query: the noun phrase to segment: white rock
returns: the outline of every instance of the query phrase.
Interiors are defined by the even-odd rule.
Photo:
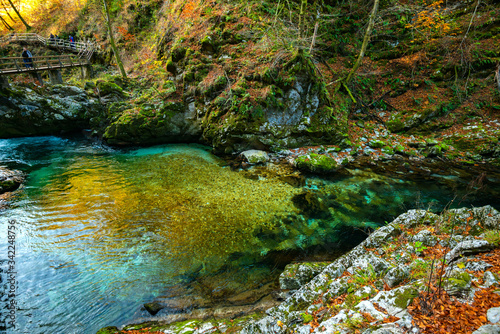
[[[269,161],[269,157],[267,153],[268,152],[257,150],[248,150],[241,153],[250,164],[264,163],[268,161]]]
[[[382,291],[377,294],[374,298],[370,299],[371,302],[376,302],[381,307],[387,311],[390,315],[398,317],[405,313],[403,307],[406,308],[413,298],[411,298],[416,292],[414,287],[407,285],[393,289],[389,291]]]
[[[491,308],[487,311],[487,315],[488,321],[494,324],[499,323],[500,321],[500,307],[494,307],[496,308]]]
[[[351,274],[360,270],[369,270],[373,269],[376,273],[380,273],[386,270],[390,267],[390,264],[385,260],[376,256],[372,253],[367,253],[363,255],[354,259],[350,268],[346,270]]]
[[[377,310],[371,301],[362,301],[354,307],[361,312],[368,313],[376,319],[378,320],[382,320],[387,317],[387,315]]]
[[[344,310],[346,309],[340,311],[337,315],[326,320],[320,323],[319,327],[313,333],[335,333],[343,327],[340,324],[344,322],[348,319],[353,319],[353,320],[357,319],[361,320],[364,317],[359,313],[355,312],[351,310]],[[322,331],[321,328],[325,328],[325,331]],[[342,333],[344,332],[339,332]]]
[[[500,326],[492,325],[483,325],[477,330],[471,333],[474,334],[500,334]]]
[[[498,284],[498,277],[490,271],[486,271],[483,276],[484,284],[485,287],[489,287],[495,284]]]
[[[420,242],[425,246],[435,246],[437,242],[437,237],[433,235],[431,231],[427,230],[423,230],[418,233],[409,239],[413,242]]]
[[[407,212],[402,214],[395,219],[392,224],[402,224],[409,227],[413,227],[422,224],[430,224],[435,221],[438,217],[437,215],[432,213],[425,210],[410,210]]]
[[[463,241],[459,243],[447,254],[445,258],[448,263],[461,255],[465,255],[478,253],[486,251],[492,249],[493,247],[488,241],[484,240],[478,240],[474,239],[472,240],[468,239]]]

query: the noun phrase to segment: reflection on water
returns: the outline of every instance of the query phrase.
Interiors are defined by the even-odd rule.
[[[221,166],[220,161],[203,149],[185,145],[157,147],[126,152],[110,152],[108,148],[89,143],[48,137],[0,141],[3,148],[1,159],[31,172],[25,189],[20,192],[9,210],[3,213],[5,219],[16,219],[20,225],[18,265],[22,311],[19,316],[19,323],[33,332],[49,331],[88,333],[110,323],[120,322],[141,313],[139,306],[183,279],[185,275],[201,269],[207,273],[220,268],[231,253],[247,250],[256,243],[252,233],[255,228],[268,226],[279,216],[297,212],[291,200],[297,189],[276,179],[250,180]]]
[[[350,236],[344,234],[346,225],[363,228],[380,224],[414,205],[417,200],[425,207],[434,200],[442,205],[453,197],[453,193],[437,185],[427,185],[380,176],[365,172],[352,171],[351,176],[332,180],[310,178],[304,188],[295,188],[276,177],[248,177],[248,173],[233,172],[202,148],[190,145],[171,145],[142,149],[119,151],[83,140],[43,137],[0,140],[0,163],[30,172],[26,187],[19,192],[8,210],[0,212],[0,229],[5,232],[8,219],[15,219],[20,227],[17,238],[18,304],[18,323],[24,331],[32,333],[91,333],[106,325],[118,325],[129,319],[145,315],[140,305],[167,291],[169,287],[184,282],[195,273],[204,276],[226,267],[228,273],[255,268],[256,280],[273,269],[257,268],[256,261],[271,251],[301,249],[338,242]],[[6,238],[0,240],[0,254],[6,254]]]
[[[205,264],[221,259],[228,254],[247,249],[253,242],[250,237],[254,228],[269,226],[279,215],[288,215],[296,210],[291,200],[297,189],[276,179],[253,181],[220,166],[218,160],[199,148],[175,146],[163,148],[161,153],[157,147],[151,150],[154,155],[148,155],[147,149],[111,156],[80,156],[57,168],[51,166],[32,173],[33,177],[42,180],[38,189],[32,192],[40,207],[36,219],[39,233],[38,237],[49,235],[55,240],[49,247],[54,246],[88,251],[101,257],[107,257],[126,252],[134,254],[136,262],[147,256],[168,258],[170,263],[174,263],[177,272],[187,269],[194,264]],[[154,244],[154,248],[144,245]]]

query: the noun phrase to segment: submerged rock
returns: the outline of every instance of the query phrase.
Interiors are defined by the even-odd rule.
[[[150,302],[152,303],[148,303],[144,304],[145,309],[153,316],[157,314],[160,310],[164,308],[164,306],[157,302]]]
[[[269,157],[267,153],[268,152],[257,150],[248,150],[241,153],[241,155],[251,164],[265,163],[265,162],[269,161]]]
[[[304,171],[308,172],[321,173],[328,173],[335,172],[338,167],[336,160],[328,156],[320,154],[312,153],[308,155],[299,156],[295,160],[295,164],[298,169]]]

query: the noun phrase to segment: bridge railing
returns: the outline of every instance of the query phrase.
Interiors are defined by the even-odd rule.
[[[17,42],[35,43],[39,43],[47,46],[60,48],[68,50],[82,55],[84,54],[87,59],[93,55],[94,50],[98,49],[98,45],[95,43],[90,41],[86,42],[70,42],[69,40],[52,38],[45,38],[37,34],[33,33],[12,33],[7,35],[0,38],[0,43]]]
[[[0,58],[0,74],[7,74],[25,72],[40,70],[60,69],[61,68],[88,65],[88,60],[79,58],[74,55],[59,55],[57,56],[36,56],[31,58],[26,62],[27,58],[19,57],[10,57]]]

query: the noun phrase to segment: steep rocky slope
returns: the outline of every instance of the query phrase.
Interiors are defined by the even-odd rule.
[[[330,144],[361,153],[365,146],[387,153],[410,157],[419,153],[419,142],[437,143],[420,152],[425,156],[472,162],[487,160],[498,163],[499,111],[500,103],[495,77],[498,54],[498,6],[494,2],[466,3],[459,1],[382,2],[366,57],[351,83],[346,87],[337,85],[351,68],[358,53],[371,5],[340,2],[273,4],[265,2],[255,3],[183,1],[171,3],[144,3],[141,10],[131,5],[124,5],[120,19],[122,33],[117,34],[123,47],[128,48],[130,72],[148,78],[140,88],[140,95],[113,111],[110,124],[105,131],[104,138],[113,143],[145,143],[171,140],[169,123],[177,124],[176,118],[187,120],[186,130],[190,136],[208,142],[220,152],[238,152],[248,148],[275,150],[311,145]],[[153,19],[140,29],[135,25],[147,8]],[[382,141],[371,145],[374,138]],[[145,34],[148,28],[153,34]]]
[[[468,2],[456,1],[381,1],[370,42],[361,66],[347,85],[341,85],[359,53],[371,7],[370,3],[351,1],[296,2],[182,1],[150,1],[111,2],[116,39],[131,79],[127,81],[107,76],[105,80],[116,83],[127,93],[123,99],[107,105],[108,110],[94,125],[110,144],[147,144],[184,141],[208,142],[220,153],[237,153],[250,148],[278,151],[284,149],[320,145],[345,151],[347,156],[370,155],[373,150],[377,155],[402,157],[408,161],[414,157],[453,161],[472,164],[486,162],[498,164],[500,151],[498,147],[500,96],[495,78],[499,56],[498,52],[499,6],[493,1]],[[80,19],[67,26],[80,39],[95,38],[102,44],[102,51],[97,60],[102,63],[114,62],[98,8],[89,4],[82,10]],[[313,153],[337,158],[323,149]]]

